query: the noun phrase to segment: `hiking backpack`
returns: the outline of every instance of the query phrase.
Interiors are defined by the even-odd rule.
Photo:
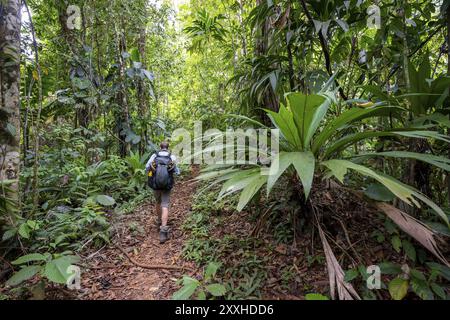
[[[148,182],[150,188],[154,190],[162,190],[168,191],[172,189],[174,184],[173,172],[175,168],[175,166],[171,158],[171,154],[167,155],[162,155],[161,152],[157,152],[155,160],[151,164],[150,174]]]

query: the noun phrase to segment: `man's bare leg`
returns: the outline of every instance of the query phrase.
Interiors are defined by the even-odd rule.
[[[169,209],[166,207],[162,207],[162,223],[160,229],[160,242],[161,244],[164,243],[168,240],[169,230],[168,225],[167,227],[168,221]]]
[[[162,204],[158,203],[156,205],[156,211],[158,219],[158,221],[157,219],[158,227],[160,227],[162,223],[162,212],[161,205]]]
[[[163,207],[162,210],[161,220],[163,228],[164,227],[166,227],[168,223],[169,211],[169,209],[165,207]]]

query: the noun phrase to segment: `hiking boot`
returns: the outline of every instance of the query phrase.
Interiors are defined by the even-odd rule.
[[[161,225],[160,230],[160,244],[163,244],[168,241],[169,237],[169,229],[166,225],[166,227],[162,227]]]
[[[155,222],[155,227],[157,227],[157,230],[160,231],[161,226],[162,222],[161,219],[157,219]]]

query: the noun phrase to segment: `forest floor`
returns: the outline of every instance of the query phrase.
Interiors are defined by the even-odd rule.
[[[98,252],[92,252],[85,261],[86,269],[82,274],[80,299],[97,300],[157,300],[170,299],[172,295],[179,287],[175,282],[184,275],[194,276],[199,270],[195,270],[195,264],[184,261],[181,254],[187,235],[181,231],[181,227],[190,210],[192,197],[196,189],[196,182],[191,179],[185,179],[177,183],[172,193],[170,217],[171,236],[170,241],[162,245],[159,242],[159,234],[156,222],[157,218],[154,203],[144,203],[132,213],[121,216],[114,223],[115,237],[111,246]],[[173,270],[161,268],[147,269],[137,265],[154,266],[160,265],[167,266],[185,266],[188,270]],[[192,169],[191,178],[197,175],[197,169]]]
[[[145,201],[131,213],[111,215],[112,236],[111,243],[101,248],[92,248],[81,254],[81,290],[72,291],[48,284],[45,299],[118,300],[168,300],[180,287],[179,281],[185,274],[201,280],[204,266],[212,260],[221,263],[220,282],[228,284],[227,299],[304,299],[307,293],[320,293],[329,296],[329,282],[325,259],[318,235],[305,229],[299,234],[290,234],[288,195],[280,196],[275,207],[264,201],[256,202],[245,211],[236,213],[233,204],[216,202],[217,194],[200,192],[203,188],[194,179],[199,173],[199,169],[194,167],[178,181],[172,194],[170,216],[171,238],[166,244],[160,245],[155,206],[152,200]],[[323,187],[313,194],[316,209],[322,212],[331,236],[335,241],[337,257],[344,270],[390,261],[400,264],[406,263],[406,257],[396,252],[385,238],[389,237],[377,212],[343,190]],[[385,294],[377,293],[378,298],[390,298]],[[378,230],[380,239],[373,235],[373,230]],[[349,252],[353,253],[355,258],[350,257]]]
[[[160,300],[171,299],[173,294],[181,287],[177,282],[184,274],[201,280],[202,266],[182,258],[183,249],[191,235],[189,231],[182,228],[192,212],[193,199],[199,186],[193,179],[198,173],[198,168],[193,168],[189,175],[177,183],[172,193],[170,219],[171,239],[166,244],[160,245],[154,203],[150,202],[144,203],[130,214],[119,215],[111,222],[115,230],[111,245],[103,249],[87,253],[82,259],[84,263],[81,276],[81,289],[75,299],[98,300]],[[253,289],[257,287],[262,288],[258,295],[264,299],[304,299],[305,293],[314,292],[328,293],[328,278],[323,254],[319,247],[315,248],[310,244],[320,240],[312,234],[304,234],[291,244],[281,243],[275,238],[271,230],[259,230],[255,237],[255,229],[260,223],[251,219],[252,212],[237,213],[230,208],[222,208],[218,214],[211,208],[209,239],[219,245],[217,254],[226,269],[224,282],[250,275],[246,281],[234,283],[238,287],[242,287],[241,292],[248,292],[237,298],[255,298]],[[351,227],[349,231],[353,243],[363,241],[364,247],[359,246],[358,251],[363,251],[367,262],[384,250],[389,256],[393,251],[376,243],[364,228],[374,214],[366,207],[356,201],[344,202],[340,199],[347,196],[335,194],[334,207],[339,207],[346,212],[345,223]],[[186,267],[186,270],[174,270],[163,268],[149,269],[141,266],[157,265]],[[345,240],[340,238],[340,244],[345,247]]]

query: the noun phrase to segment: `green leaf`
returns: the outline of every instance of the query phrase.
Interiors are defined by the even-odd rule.
[[[71,256],[64,256],[48,262],[45,266],[44,275],[51,281],[60,284],[66,284],[68,280],[72,274],[68,272],[68,268],[77,260]]]
[[[10,239],[16,235],[17,231],[18,230],[12,229],[5,231],[2,237],[2,241],[6,241]]]
[[[420,280],[412,277],[411,282],[411,287],[414,292],[415,293],[423,300],[432,300],[434,299],[434,295],[430,288],[428,286],[426,282],[427,281]]]
[[[401,267],[399,265],[388,262],[384,262],[379,265],[382,274],[393,275],[399,274],[402,273]]]
[[[29,239],[30,237],[30,229],[28,225],[29,224],[24,223],[20,225],[18,232],[20,236],[26,239]]]
[[[305,295],[305,300],[315,301],[313,300],[322,301],[329,300],[329,298],[328,297],[321,294],[315,293],[310,293]]]
[[[403,248],[405,252],[405,253],[411,260],[415,262],[416,260],[416,251],[413,245],[407,240],[403,240],[402,242]]]
[[[217,272],[218,269],[220,268],[221,264],[219,263],[210,262],[207,267],[205,271],[205,279],[208,280],[214,277]]]
[[[450,224],[448,218],[442,209],[425,196],[413,188],[402,183],[392,177],[378,173],[367,167],[345,160],[338,160],[336,159],[322,162],[322,165],[326,166],[330,171],[329,176],[336,176],[337,179],[342,182],[346,173],[350,169],[354,170],[363,175],[373,178],[382,184],[400,199],[410,205],[414,205],[419,208],[421,207],[417,199],[421,200],[429,206],[448,224]]]
[[[376,156],[385,157],[400,158],[415,159],[420,161],[425,162],[440,168],[447,171],[450,171],[450,159],[441,156],[437,156],[429,154],[424,154],[412,152],[400,151],[394,151],[390,152],[373,153],[358,155],[358,157],[378,157]]]
[[[407,280],[400,278],[395,278],[390,282],[388,286],[390,295],[391,295],[392,299],[397,300],[402,300],[406,295],[408,290],[409,284],[408,280]]]
[[[310,152],[282,152],[277,155],[272,163],[267,183],[267,194],[269,194],[275,184],[283,173],[292,165],[293,165],[303,185],[306,199],[308,198],[311,190],[314,176],[315,166],[315,160],[314,155]]]
[[[204,291],[202,290],[200,290],[197,296],[197,300],[206,300],[206,295]]]
[[[343,113],[328,124],[326,126],[314,140],[312,150],[315,155],[325,143],[338,131],[353,122],[372,117],[383,115],[395,114],[397,112],[402,109],[398,107],[386,106],[376,106],[378,107],[364,108],[353,108]]]
[[[116,202],[112,197],[105,195],[99,195],[96,197],[96,201],[100,204],[104,206],[113,206]]]
[[[213,296],[218,297],[224,296],[226,292],[226,288],[221,284],[211,284],[206,286],[206,290],[213,295]]]
[[[12,262],[10,262],[14,265],[18,265],[23,264],[30,262],[37,261],[44,261],[46,260],[46,256],[43,255],[38,253],[32,253],[34,254],[30,254],[23,256]]]
[[[25,281],[30,279],[40,271],[42,267],[40,266],[28,266],[23,268],[14,274],[6,283],[6,285],[11,286],[16,286],[21,283]]]
[[[358,277],[359,275],[360,274],[358,269],[350,269],[345,272],[344,281],[346,282],[350,282]]]
[[[431,286],[432,291],[438,296],[442,299],[446,299],[446,295],[445,291],[442,287],[435,283],[432,283]]]
[[[395,199],[395,195],[389,190],[381,184],[379,183],[373,183],[369,185],[365,191],[365,195],[371,199],[378,201],[385,202],[389,202],[394,200]]]
[[[303,150],[305,151],[310,149],[310,143],[314,135],[330,106],[330,101],[322,95],[305,95],[301,93],[292,93],[287,95],[288,105],[294,116],[294,121],[299,135],[301,139]]]
[[[418,270],[416,269],[411,269],[410,271],[410,275],[414,278],[418,279],[419,280],[426,281],[426,278],[424,274]]]
[[[140,58],[140,54],[137,48],[132,48],[130,54],[131,60],[135,62],[139,62],[141,61]]]
[[[430,139],[430,138],[450,143],[447,136],[441,134],[433,131],[420,131],[408,129],[402,130],[396,129],[396,131],[375,131],[359,132],[352,134],[347,135],[340,139],[336,141],[331,145],[327,147],[324,153],[323,158],[327,158],[336,153],[343,150],[349,146],[353,145],[358,142],[364,140],[371,138],[380,137],[398,136],[403,137],[407,137],[421,139]]]
[[[296,126],[294,121],[294,117],[292,113],[285,106],[281,104],[280,107],[279,112],[277,113],[270,110],[265,110],[268,114],[271,120],[275,127],[279,129],[282,135],[295,149],[300,150],[302,146],[299,134]]]
[[[17,133],[16,127],[12,124],[11,123],[7,123],[6,128],[6,129],[11,136],[15,136]]]
[[[432,262],[427,262],[426,265],[433,270],[437,271],[438,272],[440,276],[444,277],[447,281],[450,281],[450,268],[444,265]]]
[[[172,298],[174,300],[187,300],[194,294],[195,290],[199,287],[200,283],[195,279],[186,276],[184,277],[183,278],[183,287],[176,292],[174,294]]]
[[[242,190],[236,210],[240,212],[248,203],[258,192],[267,181],[267,176],[264,176],[260,175],[254,179]]]

